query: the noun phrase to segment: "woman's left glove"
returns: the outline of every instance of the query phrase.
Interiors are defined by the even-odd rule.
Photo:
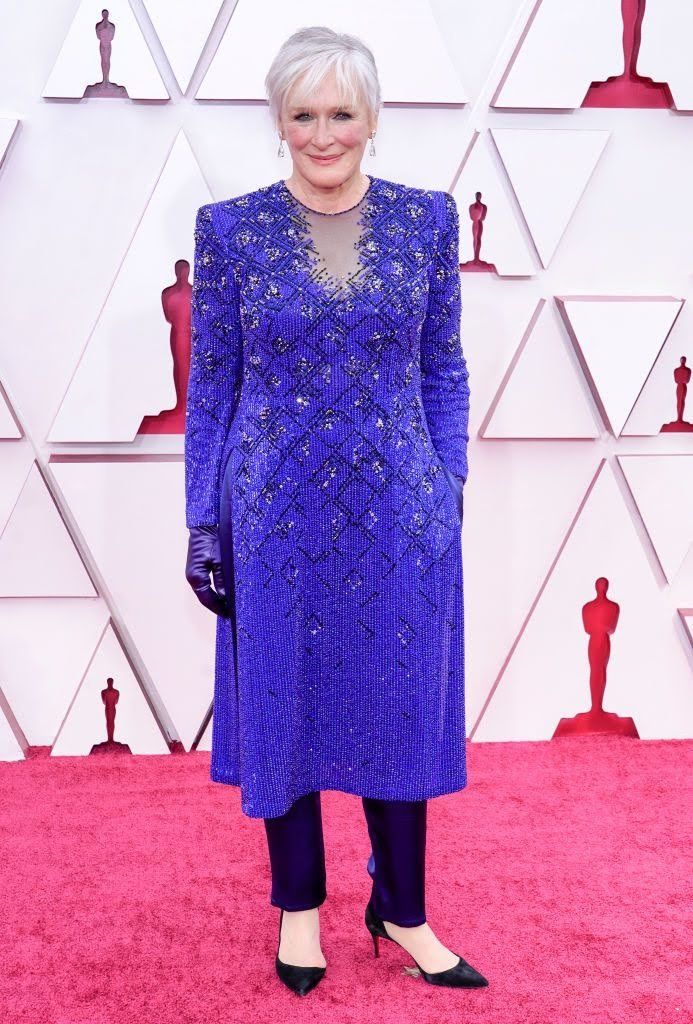
[[[200,602],[216,614],[223,617],[230,617],[225,586],[222,571],[221,553],[217,526],[207,525],[189,528],[189,540],[185,575]],[[210,584],[210,571],[214,584],[214,590]]]

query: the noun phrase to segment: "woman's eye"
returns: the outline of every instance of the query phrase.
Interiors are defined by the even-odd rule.
[[[345,118],[349,119],[353,116],[349,112],[345,111],[338,111],[335,116],[339,118]],[[300,114],[296,115],[296,120],[300,120],[303,118],[312,116],[307,112],[303,112]]]

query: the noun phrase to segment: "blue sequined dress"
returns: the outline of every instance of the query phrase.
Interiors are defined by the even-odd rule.
[[[315,212],[297,200],[283,180],[230,199],[205,205],[197,210],[192,311],[192,346],[185,433],[186,526],[218,524],[226,589],[233,598],[233,616],[217,620],[211,767],[213,781],[240,786],[242,812],[251,817],[277,817],[305,792],[330,789],[384,799],[419,800],[466,787],[462,541],[457,489],[467,477],[468,374],[460,338],[459,218],[453,196],[372,176],[361,202],[337,214]]]

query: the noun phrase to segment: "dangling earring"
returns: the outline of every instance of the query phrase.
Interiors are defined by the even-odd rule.
[[[371,156],[375,156],[376,152],[373,140],[374,138],[375,133],[373,133],[370,137],[371,141],[370,148],[369,152]]]
[[[277,155],[280,157],[285,157],[285,153],[283,147],[284,139],[280,135],[280,143]]]

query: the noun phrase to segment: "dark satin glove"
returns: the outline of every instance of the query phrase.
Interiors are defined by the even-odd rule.
[[[185,575],[200,602],[216,614],[225,617],[230,617],[223,577],[218,527],[211,525],[193,527],[189,529],[189,540]],[[210,584],[210,571],[214,584],[214,590]]]
[[[441,463],[449,484],[457,502],[459,517],[461,523],[463,520],[463,495],[464,479],[456,476],[451,473],[444,464]]]

